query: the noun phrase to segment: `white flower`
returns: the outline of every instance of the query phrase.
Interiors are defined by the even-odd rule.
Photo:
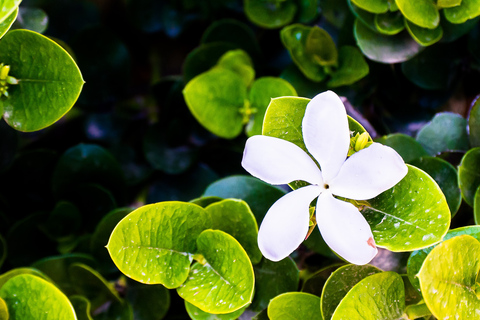
[[[317,196],[316,209],[316,220],[323,238],[332,250],[349,262],[357,264],[366,264],[376,255],[377,251],[370,226],[356,207],[351,203],[336,199],[333,195],[356,200],[365,200],[373,198],[397,184],[407,173],[408,169],[403,160],[392,148],[376,143],[355,153],[347,159],[350,140],[350,134],[346,112],[343,104],[335,93],[328,91],[318,95],[308,103],[302,124],[303,138],[307,149],[321,167],[321,171],[311,157],[299,147],[289,141],[267,136],[253,136],[247,140],[242,162],[242,166],[252,175],[271,184],[285,184],[297,180],[302,180],[312,184],[291,192],[279,199],[268,211],[260,227],[258,237],[258,245],[264,256],[273,261],[278,261],[286,257],[298,247],[306,237],[309,227],[309,205]]]

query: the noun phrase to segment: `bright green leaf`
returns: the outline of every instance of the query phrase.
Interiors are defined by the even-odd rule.
[[[232,320],[237,319],[242,315],[245,310],[245,307],[231,313],[223,314],[213,314],[205,312],[186,301],[185,302],[185,307],[187,312],[191,319],[196,320]]]
[[[271,99],[283,96],[297,96],[297,92],[293,86],[284,79],[273,77],[263,77],[256,80],[255,81],[250,88],[249,97],[251,107],[255,112],[246,127],[246,132],[248,136],[258,135],[262,134],[262,129],[264,116]]]
[[[473,103],[470,110],[468,118],[468,130],[470,145],[473,147],[479,147],[480,145],[480,99],[478,96],[475,101]]]
[[[192,256],[196,251],[196,240],[202,231],[206,229],[210,222],[204,210],[197,205],[180,202],[163,202],[155,204],[147,205],[136,209],[119,222],[111,234],[107,247],[112,259],[121,272],[133,279],[140,282],[150,284],[162,284],[168,288],[175,288],[181,285],[187,278],[192,260]]]
[[[364,26],[368,28],[376,33],[380,31],[376,28],[375,17],[376,15],[372,13],[362,9],[354,4],[351,0],[347,0],[347,2],[351,11],[356,18],[355,20],[357,20],[364,24]]]
[[[294,0],[285,0],[281,1],[275,0],[244,0],[244,10],[246,15],[250,21],[264,28],[268,28],[272,29],[281,27],[290,23],[293,19],[297,10],[297,7]]]
[[[458,24],[464,23],[468,20],[478,17],[480,14],[480,0],[462,0],[460,5],[449,8],[445,8],[444,11],[446,19],[453,23]]]
[[[376,139],[376,142],[386,145],[394,149],[402,157],[405,162],[410,163],[414,160],[419,158],[423,156],[427,156],[428,154],[424,148],[413,138],[404,134],[398,133],[396,134],[392,134]]]
[[[18,8],[17,8],[6,18],[0,23],[0,38],[11,28],[17,17],[18,13]]]
[[[332,273],[324,285],[321,297],[321,311],[324,319],[331,319],[337,307],[350,290],[359,282],[365,278],[371,275],[382,272],[382,270],[370,265],[356,266],[358,265],[346,265],[339,268]]]
[[[350,85],[363,78],[369,73],[369,67],[362,53],[356,47],[350,46],[342,46],[339,50],[338,63],[338,67],[332,72],[331,77],[327,84],[330,87],[336,87],[346,85]]]
[[[396,272],[382,272],[366,277],[355,285],[344,297],[336,309],[331,319],[334,320],[346,319],[351,320],[380,319],[387,320],[395,320],[402,319],[405,306],[405,300],[404,285],[401,277]]]
[[[473,208],[474,214],[474,220],[476,225],[480,224],[480,186],[476,191],[475,193],[474,200]]]
[[[389,9],[389,2],[386,0],[351,0],[354,4],[366,11],[373,13],[384,13],[388,11]]]
[[[459,185],[462,195],[463,199],[471,206],[473,206],[474,200],[474,196],[477,189],[480,185],[480,147],[476,147],[471,149],[464,155],[458,168],[458,173]]]
[[[394,12],[389,12],[382,14],[376,14],[374,20],[377,31],[383,34],[390,35],[394,35],[400,33],[405,27],[403,15],[398,11]]]
[[[7,19],[9,19],[11,14],[15,11],[16,11],[18,7],[21,2],[21,0],[4,0],[0,1],[0,6],[2,9],[0,15],[0,23]]]
[[[227,69],[219,68],[215,68],[201,74],[191,80],[186,86],[183,92],[186,103],[192,113],[199,122],[207,129],[220,137],[228,139],[234,138],[241,133],[243,125],[243,117],[240,112],[240,108],[244,107],[247,97],[247,89],[242,79],[235,73]]]
[[[1,297],[0,300],[0,320],[8,320],[9,318],[8,308],[5,302]]]
[[[0,46],[0,62],[10,66],[10,75],[19,80],[18,84],[8,86],[9,97],[0,101],[4,111],[4,118],[7,123],[14,128],[21,131],[36,131],[51,125],[62,117],[65,113],[69,111],[77,99],[84,83],[81,73],[72,57],[61,47],[51,40],[35,32],[26,30],[12,30],[1,39]]]
[[[227,52],[221,56],[217,64],[217,67],[227,69],[235,73],[242,78],[245,86],[249,87],[255,77],[255,72],[251,59],[245,51],[237,49],[238,50],[232,50]]]
[[[368,201],[369,205],[364,208],[362,212],[369,223],[371,227],[377,246],[384,247],[392,251],[410,251],[428,247],[440,241],[447,232],[450,224],[450,211],[444,195],[438,185],[428,174],[413,166],[408,165],[408,173],[397,185]]]
[[[51,283],[33,275],[23,274],[10,279],[0,290],[0,297],[4,299],[8,307],[9,315],[9,320],[77,320],[73,307],[67,297]]]
[[[414,2],[407,0],[396,0],[396,5],[397,3],[399,9],[406,18],[412,22],[420,27],[431,29],[436,28],[439,24],[440,20],[440,16],[438,11],[433,0],[418,0]]]
[[[412,23],[405,19],[405,25],[407,30],[414,40],[418,42],[421,46],[429,46],[437,42],[442,38],[443,34],[443,30],[440,24],[435,29],[429,29],[420,27]]]
[[[437,113],[434,117],[431,122],[427,123],[418,133],[416,139],[421,144],[422,144],[429,154],[433,156],[446,151],[464,151],[468,150],[469,146],[467,131],[467,120],[458,114],[449,112],[444,112],[442,113]]]
[[[203,255],[201,261],[194,264],[191,269],[186,282],[177,289],[178,294],[188,302],[208,313],[222,314],[234,312],[251,303],[254,291],[254,271],[248,256],[242,247],[233,237],[222,231],[216,230],[207,230],[198,235],[197,242],[198,254]]]
[[[357,20],[356,19],[354,26],[354,34],[357,44],[362,52],[370,59],[374,61],[389,64],[403,62],[411,58],[420,52],[423,47],[421,46],[405,31],[392,36],[383,35],[376,33]]]
[[[322,318],[319,308],[320,306],[320,298],[311,294],[299,292],[288,292],[280,295],[271,300],[268,309],[268,316],[270,320],[281,320],[285,319],[298,320],[308,319],[315,320],[321,320]]]
[[[437,6],[440,8],[448,8],[457,6],[461,5],[462,1],[463,0],[437,0]]]
[[[427,257],[418,275],[421,289],[424,299],[428,307],[436,318],[441,319],[455,318],[469,320],[477,319],[480,312],[480,301],[475,293],[477,286],[476,280],[480,269],[480,242],[476,239],[468,235],[461,235],[445,241],[433,249]]]
[[[46,275],[40,271],[34,268],[26,267],[22,268],[18,268],[12,269],[0,275],[0,288],[9,280],[14,277],[19,275],[26,274],[36,276],[41,278],[47,281],[52,282],[52,280]]]

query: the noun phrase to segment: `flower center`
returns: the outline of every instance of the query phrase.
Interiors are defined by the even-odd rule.
[[[326,183],[325,182],[324,187],[325,189],[329,189],[329,185]]]

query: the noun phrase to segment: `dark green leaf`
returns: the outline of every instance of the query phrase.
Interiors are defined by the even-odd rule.
[[[322,268],[314,273],[305,280],[302,287],[301,291],[315,295],[320,297],[322,294],[324,286],[327,280],[333,272],[343,265],[341,262],[336,264],[331,265]]]
[[[134,320],[156,320],[164,318],[170,306],[170,292],[162,285],[146,285],[129,280],[126,299],[131,303],[133,310]]]
[[[356,47],[350,46],[342,46],[339,50],[339,55],[338,59],[339,63],[338,68],[332,72],[331,77],[327,84],[330,87],[336,87],[346,85],[350,85],[363,78],[369,73],[369,67],[362,54]]]
[[[377,31],[383,34],[390,35],[394,35],[402,31],[405,27],[403,15],[398,11],[394,12],[389,12],[381,14],[376,14],[374,20]]]
[[[264,28],[278,28],[288,24],[292,21],[298,8],[293,0],[286,0],[282,1],[270,0],[265,1],[261,0],[244,0],[244,11],[248,18],[254,23]]]
[[[411,22],[406,19],[405,20],[406,29],[412,37],[416,41],[423,46],[429,46],[437,42],[442,38],[443,34],[443,30],[440,24],[434,29],[423,28],[418,26]]]
[[[74,295],[69,297],[69,299],[75,311],[78,320],[93,320],[93,319],[90,315],[91,310],[91,306],[90,301],[86,298],[82,296],[78,295]]]
[[[413,138],[404,134],[399,133],[393,134],[376,139],[376,142],[386,145],[392,148],[400,154],[405,162],[410,163],[414,160],[419,158],[423,156],[427,156],[428,154],[419,142],[418,142]]]
[[[480,145],[480,96],[477,96],[471,107],[468,118],[468,130],[470,145],[473,147],[479,147]]]
[[[458,173],[459,185],[462,195],[463,199],[471,206],[473,206],[474,200],[474,196],[477,189],[480,185],[480,147],[476,147],[471,149],[464,155],[460,164],[458,168]]]

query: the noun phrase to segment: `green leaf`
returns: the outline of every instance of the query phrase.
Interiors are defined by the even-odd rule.
[[[61,241],[72,236],[78,231],[81,224],[82,218],[81,214],[79,210],[76,206],[71,203],[67,201],[61,201],[56,204],[54,209],[50,213],[47,220],[39,226],[41,230],[45,232],[49,237],[58,241]]]
[[[270,300],[283,293],[297,290],[299,282],[299,271],[294,261],[289,257],[277,262],[274,262],[264,258],[260,263],[254,266],[255,278],[255,295],[250,308],[255,311],[259,311],[267,308]]]
[[[440,8],[448,8],[457,6],[461,5],[462,1],[463,0],[437,0],[437,6]]]
[[[162,319],[168,312],[170,305],[170,292],[162,285],[146,285],[133,281],[129,281],[128,284],[126,299],[131,303],[133,310],[135,320],[155,320]]]
[[[396,272],[382,272],[366,277],[355,285],[344,297],[336,309],[331,319],[334,320],[346,319],[353,320],[374,319],[393,320],[402,319],[405,306],[405,300],[404,285],[401,277]]]
[[[84,83],[81,73],[71,56],[61,47],[50,39],[31,31],[23,30],[13,30],[6,34],[0,41],[0,62],[10,66],[10,75],[19,80],[18,85],[11,85],[8,90],[9,98],[0,100],[0,104],[4,110],[4,119],[9,125],[18,130],[27,132],[40,130],[54,123],[70,110],[79,95]]]
[[[377,31],[383,34],[389,35],[393,35],[397,34],[402,31],[405,27],[403,15],[398,11],[394,12],[389,12],[381,14],[376,14],[374,20]]]
[[[262,134],[262,129],[264,116],[271,99],[283,96],[297,96],[297,92],[293,86],[284,79],[273,77],[263,77],[254,81],[250,89],[249,95],[249,99],[251,107],[255,112],[246,126],[246,134],[249,136],[258,135]]]
[[[310,45],[314,47],[307,50],[307,41],[313,28],[299,24],[294,24],[286,27],[281,30],[280,34],[283,45],[287,48],[293,61],[306,77],[316,82],[319,82],[325,79],[327,75],[324,70],[324,68],[320,63],[323,57],[318,55],[319,52],[314,51],[316,47],[314,44]],[[326,50],[326,54],[330,53],[334,50],[336,56],[336,48],[332,40],[325,35],[326,31],[316,31],[324,35],[324,39],[329,45],[323,50]],[[317,27],[316,28],[318,30],[324,30]]]
[[[197,198],[189,201],[189,202],[197,205],[203,207],[201,208],[205,208],[211,204],[224,200],[223,198],[215,196],[204,196]]]
[[[362,52],[371,60],[378,62],[392,64],[406,61],[420,52],[423,48],[416,41],[412,39],[408,32],[404,31],[392,36],[382,35],[374,32],[356,19],[354,26],[354,34],[357,44]]]
[[[1,23],[5,20],[11,18],[10,16],[13,12],[17,10],[19,5],[21,2],[21,0],[4,0],[2,1],[1,2],[1,7],[2,9],[0,15],[0,23]]]
[[[188,302],[199,308],[203,311],[210,313],[221,314],[234,312],[251,303],[254,291],[254,272],[250,261],[246,253],[242,247],[233,237],[222,231],[216,230],[204,230],[197,239],[198,254],[203,256],[200,262],[193,264],[186,282],[177,289],[178,294]]]
[[[262,222],[265,215],[269,208],[280,198],[287,192],[275,186],[273,186],[251,176],[244,176],[238,175],[236,176],[232,176],[221,179],[209,185],[202,196],[216,196],[222,198],[235,198],[244,200],[248,204],[256,218],[258,225]]]
[[[227,199],[209,205],[205,210],[210,216],[212,223],[211,228],[221,230],[234,237],[242,246],[247,253],[253,265],[254,264],[259,263],[263,256],[258,247],[257,241],[258,233],[258,226],[254,216],[247,203],[241,200],[231,199]]]
[[[271,300],[268,309],[268,316],[270,320],[284,320],[282,319],[300,320],[305,319],[318,320],[322,319],[319,309],[320,303],[320,298],[311,294],[299,292],[288,292],[280,295]]]
[[[437,113],[434,117],[431,122],[427,123],[418,133],[416,139],[421,144],[422,144],[429,154],[433,156],[446,151],[466,151],[469,147],[468,135],[466,130],[467,126],[467,120],[458,114],[449,112],[445,112],[441,113]]]
[[[45,11],[39,8],[31,7],[19,7],[18,17],[14,25],[15,28],[27,29],[39,33],[44,33],[48,26],[48,22],[49,20],[47,15]]]
[[[475,193],[474,200],[473,208],[475,224],[480,224],[480,187],[478,188],[477,189]]]
[[[0,297],[4,299],[8,307],[9,315],[10,320],[77,320],[73,307],[70,302],[64,294],[52,284],[38,277],[26,274],[23,275],[19,275],[9,280],[0,290]]]
[[[430,247],[412,252],[408,260],[407,265],[407,269],[408,277],[412,285],[420,292],[420,284],[418,278],[418,274],[428,254],[432,251],[435,246]],[[464,227],[453,229],[448,232],[443,239],[443,241],[453,238],[460,235],[469,235],[475,238],[480,241],[480,226],[467,226]]]
[[[389,2],[386,0],[351,0],[353,3],[362,9],[372,13],[384,13],[388,11],[389,9]]]
[[[358,20],[365,25],[363,26],[368,27],[368,28],[376,33],[379,31],[376,26],[375,19],[376,15],[372,13],[362,9],[354,4],[351,0],[347,0],[348,5],[351,11],[357,20]]]
[[[194,116],[200,124],[213,133],[222,138],[231,139],[237,136],[241,133],[243,125],[243,118],[240,110],[244,105],[247,98],[247,89],[242,79],[235,73],[227,69],[219,68],[214,68],[194,78],[188,83],[183,91],[184,97],[188,107]],[[217,86],[220,82],[223,86]]]
[[[245,86],[249,87],[255,77],[255,73],[251,59],[245,51],[238,49],[236,50],[232,50],[227,52],[221,56],[217,64],[217,67],[227,69],[235,73],[242,78]]]
[[[382,272],[382,270],[370,265],[356,266],[358,265],[346,265],[339,268],[332,273],[324,285],[321,297],[321,311],[324,319],[331,319],[337,307],[350,290],[359,282],[365,278],[371,275]]]
[[[414,160],[419,158],[428,154],[422,145],[413,138],[404,134],[398,133],[396,134],[392,134],[378,138],[375,141],[388,146],[394,149],[402,157],[405,162],[410,163]]]
[[[455,24],[460,24],[465,22],[470,19],[477,18],[480,14],[480,0],[462,0],[460,5],[449,8],[444,8],[444,12],[446,19]]]
[[[179,202],[162,202],[141,207],[133,211],[119,222],[111,234],[107,247],[113,261],[120,271],[129,277],[137,281],[148,284],[162,284],[168,288],[175,288],[179,286],[187,279],[193,255],[196,251],[196,240],[202,231],[206,229],[210,222],[204,210],[200,207],[194,204]]]
[[[438,184],[445,196],[451,213],[453,217],[459,209],[461,202],[461,193],[458,187],[458,177],[457,170],[448,162],[442,159],[433,157],[421,157],[411,162],[411,164],[423,170],[431,176]]]
[[[201,309],[196,307],[192,304],[186,301],[185,300],[185,304],[186,310],[191,319],[196,320],[232,320],[237,319],[242,315],[245,310],[245,307],[231,313],[221,314],[213,314],[202,311]]]
[[[279,0],[244,0],[244,11],[250,21],[262,27],[271,29],[278,28],[291,23],[295,15],[297,8],[295,1],[291,0],[277,1]]]
[[[480,185],[480,147],[476,147],[471,149],[464,155],[458,168],[458,173],[459,185],[462,195],[463,199],[471,206],[473,206],[474,200],[474,196],[477,189]]]
[[[440,16],[435,4],[432,0],[419,0],[412,2],[408,0],[396,0],[396,5],[397,3],[399,9],[406,18],[412,22],[420,27],[431,29],[436,28],[439,24],[440,20]]]
[[[408,173],[397,185],[368,201],[369,203],[362,212],[369,223],[371,227],[377,246],[386,248],[392,251],[410,251],[427,247],[440,241],[447,232],[450,224],[450,211],[444,195],[434,180],[427,174],[415,167],[408,165]]]
[[[307,54],[311,55],[312,60],[322,66],[336,66],[338,61],[338,54],[335,43],[330,35],[324,29],[314,26],[309,31],[305,40],[305,47],[304,49]]]
[[[480,19],[480,17],[468,20],[464,23],[460,24],[454,24],[449,21],[443,16],[441,20],[441,25],[443,29],[444,33],[442,38],[442,42],[452,42],[458,39],[473,29],[477,24]],[[444,10],[441,11],[444,12]]]
[[[477,287],[476,280],[478,274],[480,270],[480,244],[478,240],[468,235],[461,235],[445,241],[433,249],[427,257],[419,273],[420,286],[425,301],[428,307],[435,317],[439,319],[445,319],[458,317],[460,319],[477,319],[480,308],[480,301],[475,292]]]
[[[90,315],[91,310],[91,306],[90,301],[86,298],[82,296],[78,295],[74,295],[69,297],[69,299],[75,311],[78,320],[93,320],[93,319]]]
[[[12,26],[16,19],[18,14],[18,8],[17,8],[6,18],[0,23],[0,38],[2,38],[5,34]]]
[[[343,265],[343,263],[336,263],[322,268],[311,275],[311,276],[307,277],[302,286],[301,291],[315,295],[320,297],[322,293],[325,284],[327,280],[333,272]],[[305,275],[302,276],[305,277]]]
[[[284,79],[290,83],[297,90],[298,96],[314,98],[313,97],[319,93],[317,92],[322,92],[328,90],[327,86],[325,82],[315,82],[307,78],[299,69],[293,62],[284,69],[280,75],[280,77]]]
[[[468,128],[469,140],[471,147],[479,147],[480,145],[480,99],[478,96],[473,103],[470,110],[468,118]]]
[[[0,320],[8,320],[9,318],[8,308],[5,301],[1,298],[0,299]]]
[[[420,27],[413,23],[405,19],[405,25],[407,30],[414,40],[418,42],[421,46],[429,46],[437,42],[442,38],[443,34],[443,30],[440,24],[435,28],[431,29]]]
[[[22,268],[18,268],[12,269],[0,275],[0,288],[9,280],[14,277],[19,275],[26,274],[36,276],[41,278],[47,281],[52,282],[52,280],[46,275],[40,271],[34,268],[26,267]]]
[[[342,46],[339,50],[339,55],[338,59],[339,63],[338,68],[332,72],[331,77],[327,84],[330,87],[337,87],[345,85],[350,85],[363,78],[369,73],[369,67],[362,54],[356,47],[350,46]]]
[[[319,9],[319,0],[301,0],[298,4],[298,21],[301,23],[306,23],[306,24],[310,23],[315,19],[317,18],[320,10]],[[323,10],[324,8],[322,6],[322,13],[323,15]]]

